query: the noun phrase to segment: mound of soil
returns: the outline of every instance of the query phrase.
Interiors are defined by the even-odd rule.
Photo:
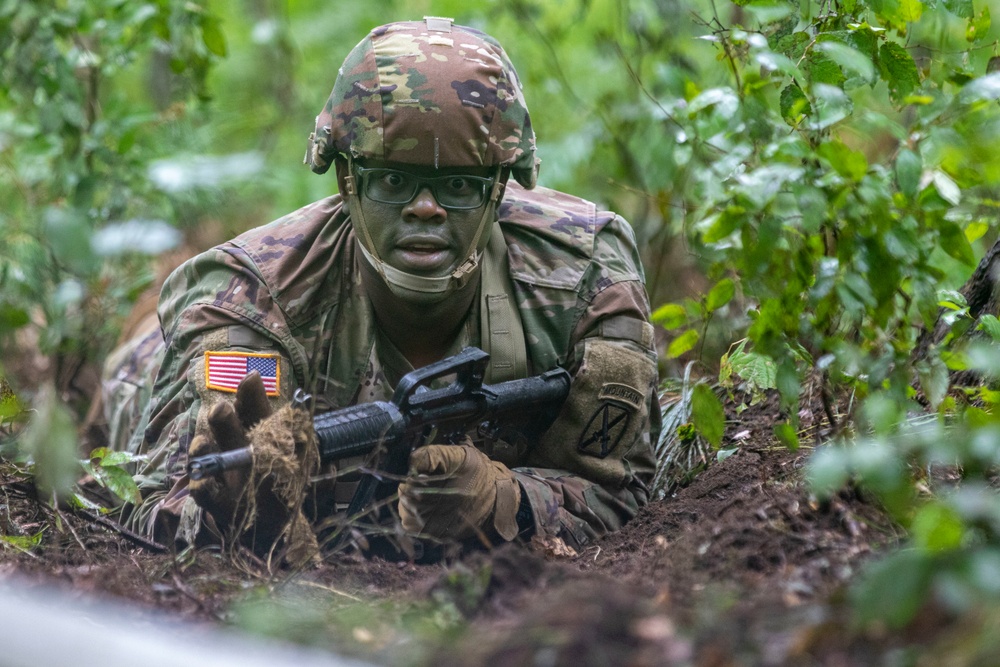
[[[426,663],[400,657],[362,631],[338,639],[338,650],[388,663],[474,665],[858,664],[869,660],[874,644],[849,634],[838,593],[872,554],[896,542],[899,533],[880,511],[849,491],[823,503],[812,497],[802,483],[803,451],[793,452],[775,444],[769,434],[775,411],[765,405],[732,418],[726,434],[741,433],[739,451],[699,473],[692,483],[645,507],[629,525],[577,555],[551,544],[535,544],[533,549],[510,546],[445,565],[402,564],[337,555],[318,567],[273,578],[234,565],[216,552],[158,553],[97,515],[55,510],[37,500],[30,480],[7,465],[0,471],[0,576],[31,585],[57,586],[80,596],[106,596],[203,624],[227,624],[234,603],[246,595],[248,583],[274,590],[292,586],[318,597],[377,602],[449,604],[462,618],[464,631],[426,649]]]

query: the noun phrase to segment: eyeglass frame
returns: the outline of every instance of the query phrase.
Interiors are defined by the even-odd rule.
[[[495,189],[500,176],[499,172],[495,177],[484,177],[458,173],[431,177],[421,177],[406,171],[384,167],[363,167],[356,164],[351,168],[356,172],[359,183],[357,189],[358,193],[375,202],[391,205],[404,206],[412,202],[425,187],[429,189],[436,202],[443,208],[447,210],[477,210],[489,202],[491,193]],[[406,201],[388,201],[369,196],[367,189],[368,179],[365,175],[371,172],[387,172],[399,174],[415,182],[413,193]],[[481,184],[481,201],[473,206],[456,206],[442,203],[437,190],[437,183],[445,179],[457,177],[465,179]]]

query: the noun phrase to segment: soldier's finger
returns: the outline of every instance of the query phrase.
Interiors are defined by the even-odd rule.
[[[462,447],[450,445],[438,445],[432,444],[413,450],[410,456],[409,463],[411,473],[431,475],[446,475],[454,473],[466,459],[466,453]]]
[[[221,451],[227,451],[249,446],[249,442],[241,423],[232,404],[228,402],[220,402],[213,407],[208,416],[208,423],[213,436]]]
[[[237,388],[235,404],[235,410],[244,428],[248,430],[270,415],[272,411],[264,383],[258,371],[253,371],[244,377]]]
[[[189,458],[195,458],[204,455],[218,452],[219,448],[212,438],[207,437],[204,435],[198,435],[193,438],[189,447]]]

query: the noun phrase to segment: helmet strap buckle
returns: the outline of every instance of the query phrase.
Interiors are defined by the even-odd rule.
[[[481,252],[477,251],[463,262],[451,275],[451,277],[462,284],[468,279],[469,275],[473,273],[478,267],[480,262]]]

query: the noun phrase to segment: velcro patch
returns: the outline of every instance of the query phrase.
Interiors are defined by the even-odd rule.
[[[279,396],[280,363],[278,354],[252,353],[229,351],[205,351],[205,379],[207,388],[225,392],[234,393],[243,379],[253,371],[259,372],[268,396]]]
[[[606,457],[617,447],[628,427],[632,412],[612,402],[606,402],[593,414],[583,431],[577,446],[578,451],[584,454],[602,459]]]
[[[630,407],[633,411],[638,411],[642,406],[645,398],[643,393],[628,385],[619,383],[604,383],[601,388],[598,397],[600,401],[610,401]]]

